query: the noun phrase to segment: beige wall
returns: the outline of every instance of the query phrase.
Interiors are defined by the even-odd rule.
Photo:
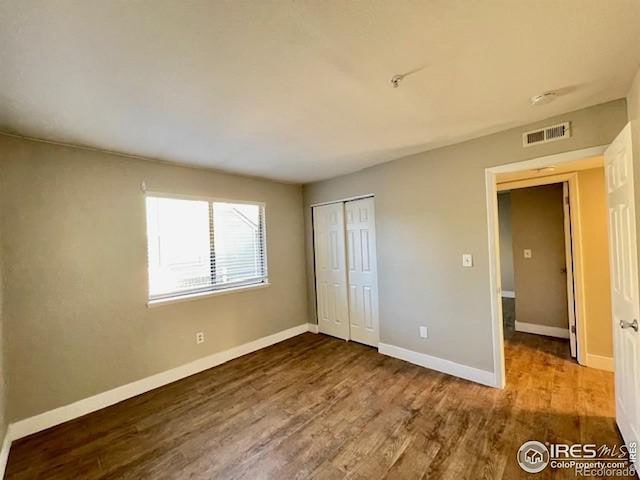
[[[598,168],[578,172],[580,212],[580,222],[582,233],[582,246],[584,293],[584,309],[587,338],[587,353],[608,357],[613,357],[613,351],[610,282],[607,213],[604,168]]]
[[[619,100],[485,137],[407,157],[366,169],[356,173],[308,185],[304,187],[308,284],[310,315],[315,318],[310,208],[313,203],[372,193],[376,195],[376,213],[381,341],[489,371],[493,371],[492,329],[490,304],[488,251],[485,185],[485,168],[546,155],[610,143],[627,122],[626,102]],[[523,131],[561,121],[572,121],[571,139],[523,149],[521,135]],[[462,253],[473,253],[475,263],[473,268],[461,268]],[[430,325],[430,339],[419,339],[419,325]]]
[[[562,270],[566,267],[563,201],[563,188],[562,183],[511,190],[511,213],[514,260],[514,275],[517,294],[515,304],[515,316],[516,322],[559,328],[568,330],[567,274]],[[524,258],[524,249],[529,249],[533,252],[531,258]]]
[[[93,395],[232,347],[307,322],[301,187],[196,169],[178,167],[86,150],[59,146],[0,136],[1,206],[2,252],[5,266],[4,319],[8,343],[9,418],[12,422]],[[148,308],[144,197],[139,186],[144,180],[151,191],[266,202],[267,236],[270,287],[262,289]],[[195,332],[204,331],[206,343],[195,345]]]
[[[503,192],[498,194],[499,235],[500,247],[501,284],[503,291],[515,291],[513,259],[513,251],[512,240],[510,196],[510,192]]]

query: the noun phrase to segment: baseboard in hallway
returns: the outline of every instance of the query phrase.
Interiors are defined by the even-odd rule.
[[[603,356],[589,353],[587,351],[586,356],[586,366],[598,369],[607,371],[612,372],[614,371],[614,361],[612,357]]]
[[[554,327],[536,324],[521,322],[515,320],[515,330],[519,332],[529,333],[553,337],[567,339],[569,338],[569,330],[564,328]]]

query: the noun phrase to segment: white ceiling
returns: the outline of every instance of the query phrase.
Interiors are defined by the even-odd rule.
[[[276,0],[204,1],[156,0],[123,1],[111,0],[1,0],[0,5],[0,131],[288,181],[305,182],[331,177],[403,156],[624,96],[640,63],[640,0],[460,0],[310,1]],[[528,97],[549,89],[566,89],[569,93],[546,107],[530,107]],[[425,68],[404,80],[399,90],[390,87],[391,76],[421,67]]]

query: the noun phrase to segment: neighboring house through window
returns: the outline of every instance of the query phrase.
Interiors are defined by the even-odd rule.
[[[266,262],[264,205],[256,203],[239,203],[147,195],[146,199],[149,278],[149,297],[151,301],[259,284],[267,283],[267,267]]]

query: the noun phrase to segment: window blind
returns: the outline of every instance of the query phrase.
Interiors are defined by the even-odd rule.
[[[264,216],[264,208],[262,204],[219,202],[150,196],[146,196],[149,275],[149,299],[155,300],[267,282]]]

